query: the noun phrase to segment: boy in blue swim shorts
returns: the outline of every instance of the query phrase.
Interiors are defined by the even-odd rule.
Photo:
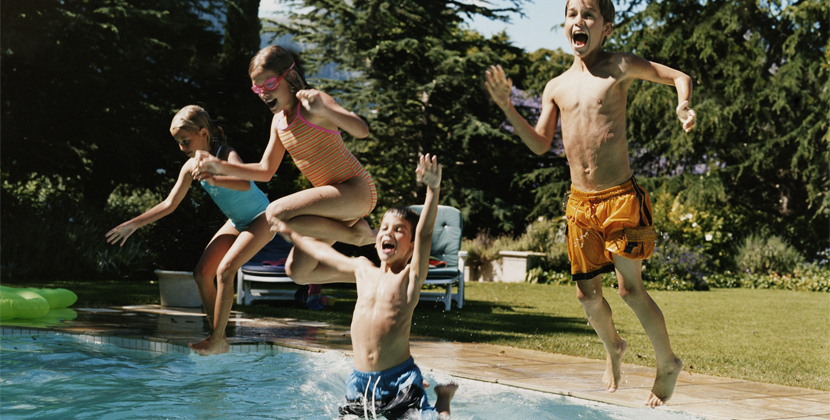
[[[295,245],[288,275],[298,284],[343,282],[356,283],[358,296],[351,325],[355,369],[348,379],[346,404],[340,407],[340,415],[355,415],[365,417],[382,415],[389,419],[421,418],[419,414],[435,411],[440,418],[449,418],[451,400],[458,386],[454,383],[434,387],[437,398],[434,408],[429,405],[422,376],[411,355],[409,344],[412,315],[429,268],[429,257],[440,189],[441,169],[436,157],[420,156],[416,173],[418,180],[427,185],[426,199],[420,216],[407,207],[392,208],[384,215],[376,241],[376,247],[381,264],[378,268],[366,257],[351,258],[344,256],[322,241],[300,235],[281,222],[272,225],[274,230],[290,239]]]

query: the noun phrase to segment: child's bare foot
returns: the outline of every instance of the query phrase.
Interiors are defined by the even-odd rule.
[[[438,412],[442,419],[448,418],[450,411],[450,403],[455,393],[459,386],[454,383],[447,383],[449,384],[437,385],[434,389],[436,396],[435,410]]]
[[[644,404],[650,407],[654,407],[662,405],[669,400],[672,395],[675,388],[678,377],[682,370],[683,364],[681,360],[675,357],[669,365],[664,367],[658,366],[655,381],[651,393]]]
[[[621,338],[621,342],[614,352],[607,352],[607,358],[606,369],[603,378],[603,383],[610,392],[615,392],[618,388],[621,376],[621,368],[622,360],[627,348],[627,342]]]
[[[196,353],[202,356],[206,356],[214,354],[221,354],[229,352],[229,344],[225,338],[213,338],[213,336],[209,336],[208,338],[201,342],[194,344],[189,342],[189,347]]]

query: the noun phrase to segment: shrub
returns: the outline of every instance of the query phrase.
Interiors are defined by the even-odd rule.
[[[516,242],[516,250],[520,250],[545,253],[545,258],[543,262],[543,267],[547,270],[566,271],[570,271],[570,264],[568,256],[567,243],[567,230],[566,219],[564,217],[551,220],[540,218],[535,221],[528,227],[526,231]]]
[[[794,270],[792,274],[780,275],[776,273],[766,274],[754,274],[725,272],[712,274],[705,278],[709,286],[717,288],[734,288],[771,289],[779,289],[801,291],[830,292],[830,268],[815,262],[805,264],[801,267]]]
[[[753,234],[746,238],[738,250],[735,260],[736,267],[742,272],[750,274],[792,273],[804,260],[798,251],[779,236],[764,237]]]
[[[77,197],[65,192],[58,182],[53,182],[47,178],[36,178],[19,185],[3,184],[3,216],[0,223],[3,234],[0,238],[0,246],[2,250],[2,278],[20,280],[68,280],[80,278],[96,279],[126,277],[142,271],[142,267],[149,262],[149,256],[142,248],[141,240],[136,240],[120,249],[105,242],[105,233],[119,222],[105,212],[84,206]]]
[[[549,276],[556,277],[558,272],[567,271],[569,276],[570,264],[568,258],[564,219],[547,220],[543,218],[539,218],[529,226],[524,234],[515,239],[509,236],[501,236],[497,238],[492,238],[487,231],[480,231],[474,240],[463,240],[462,249],[468,252],[466,265],[472,267],[478,267],[500,258],[500,251],[525,251],[540,252],[546,254],[538,266],[528,272],[528,281],[535,283],[547,283]]]
[[[659,240],[651,257],[643,262],[643,280],[650,288],[664,290],[709,290],[704,276],[710,274],[711,266],[711,257],[706,254],[701,246],[690,247],[668,239]]]

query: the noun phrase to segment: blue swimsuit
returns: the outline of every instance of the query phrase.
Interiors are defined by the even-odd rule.
[[[423,387],[423,378],[420,370],[411,357],[401,365],[379,372],[364,372],[353,370],[347,381],[347,388],[346,403],[339,408],[339,413],[344,416],[348,414],[356,415],[362,418],[367,417],[369,412],[374,416],[381,413],[388,419],[410,418],[424,412],[435,411],[429,404],[428,399]]]
[[[220,187],[212,186],[203,180],[200,183],[205,190],[228,218],[237,230],[241,231],[246,229],[250,223],[260,215],[264,213],[269,203],[268,199],[260,189],[255,185],[253,181],[250,181],[250,189],[246,191],[239,191]]]

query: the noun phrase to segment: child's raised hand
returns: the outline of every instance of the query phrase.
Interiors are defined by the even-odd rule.
[[[325,107],[324,99],[320,91],[313,89],[305,89],[297,92],[296,96],[304,108],[308,111],[312,113],[316,113],[323,107]]]
[[[503,69],[500,65],[495,66],[491,66],[489,71],[485,71],[486,78],[485,85],[493,100],[503,111],[510,105],[510,95],[512,88],[512,80],[506,77],[506,75]]]
[[[121,240],[121,242],[119,246],[123,246],[129,236],[137,229],[132,223],[126,222],[109,231],[106,235],[107,241],[110,244],[114,244]]]
[[[416,169],[417,182],[426,184],[430,188],[434,190],[438,188],[440,185],[442,173],[442,166],[437,161],[437,156],[430,156],[430,154],[420,156],[418,165]]]
[[[683,124],[683,128],[685,132],[690,132],[695,125],[696,114],[693,110],[689,108],[689,101],[684,101],[677,107],[676,112],[680,120]]]

